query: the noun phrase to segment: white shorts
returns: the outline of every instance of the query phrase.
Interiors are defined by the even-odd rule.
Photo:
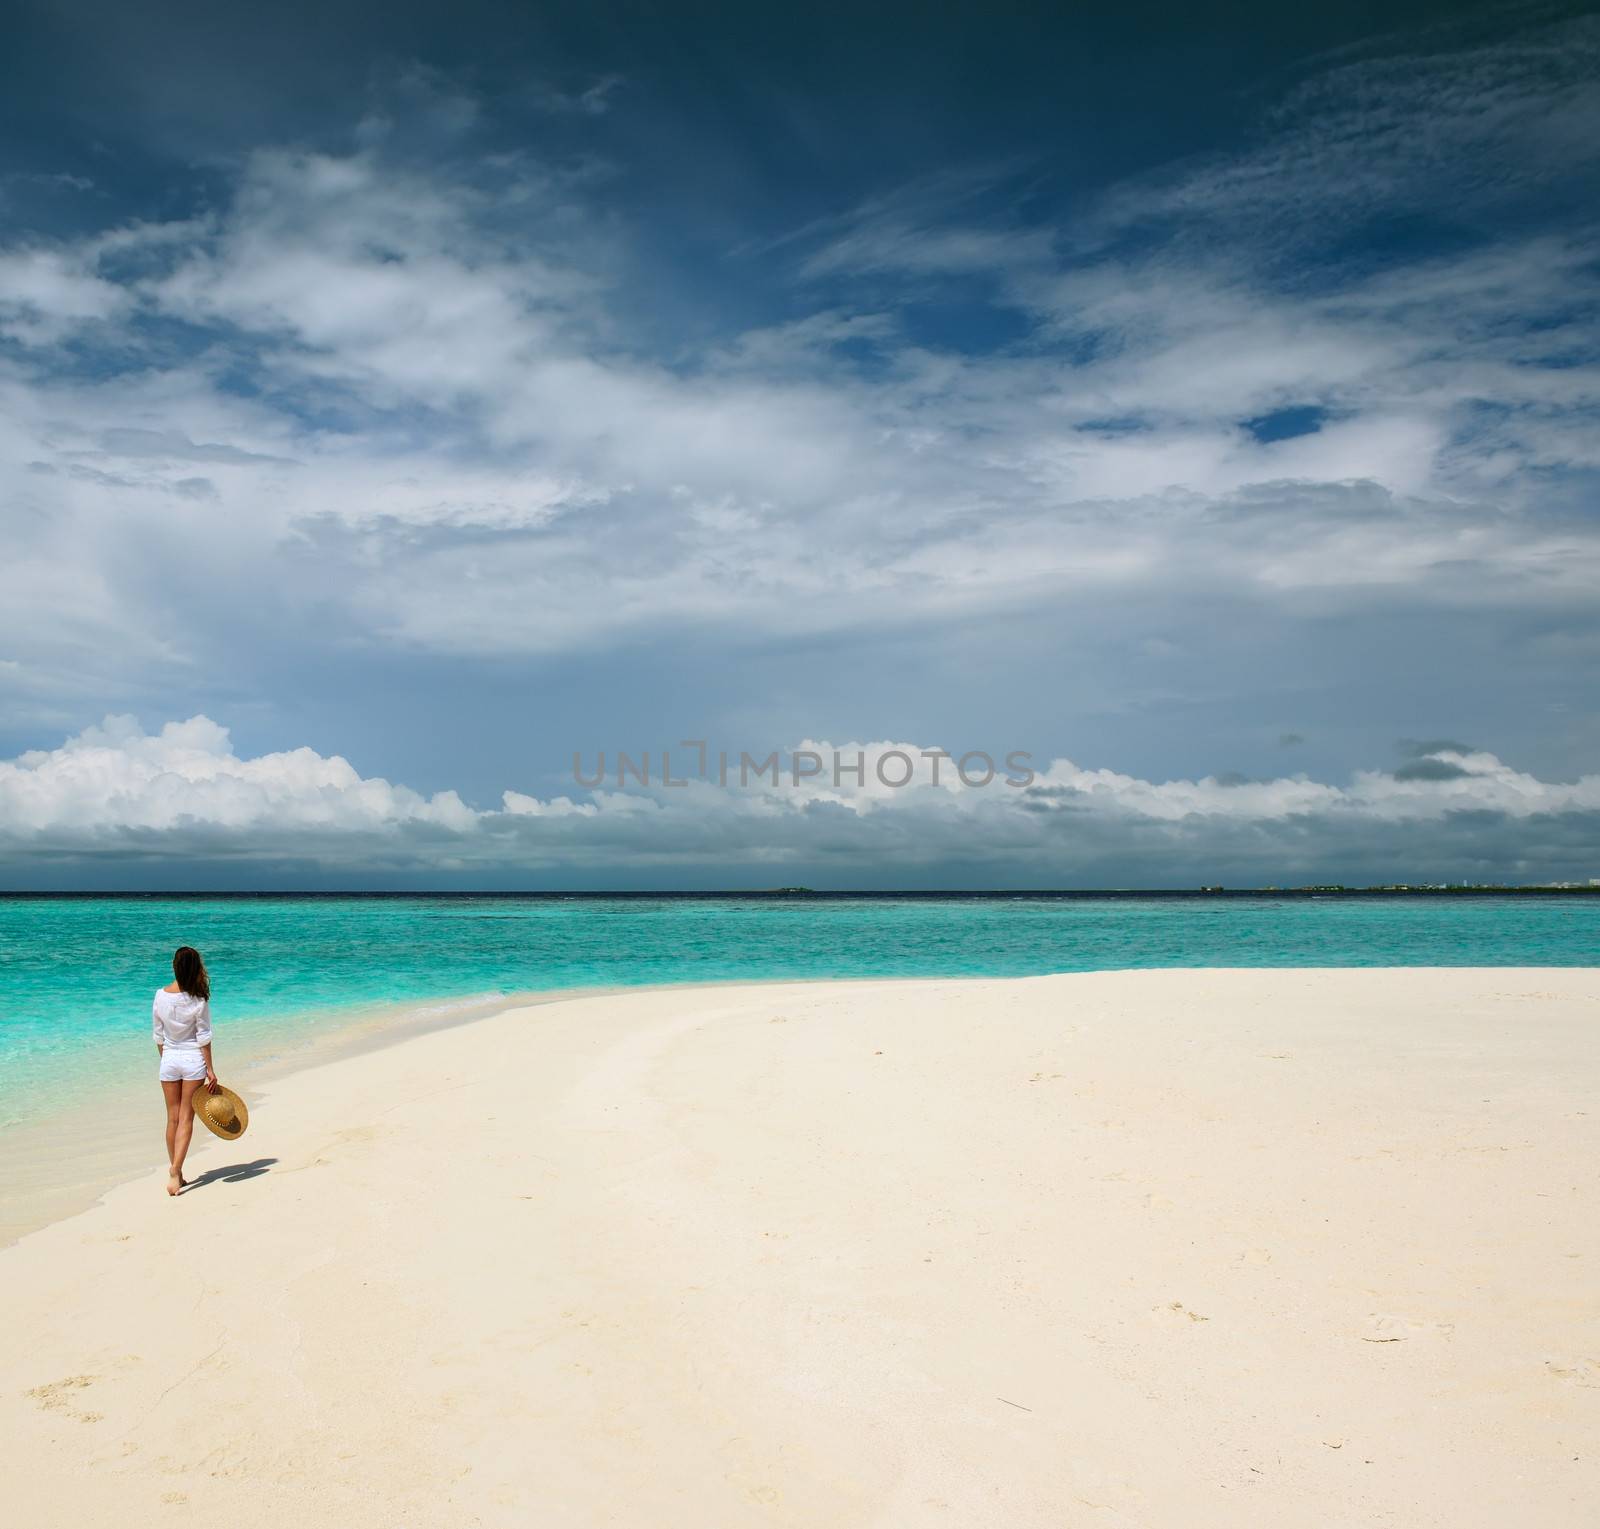
[[[163,1082],[203,1080],[206,1074],[204,1054],[196,1050],[181,1050],[169,1047],[161,1053],[159,1073],[159,1080]]]

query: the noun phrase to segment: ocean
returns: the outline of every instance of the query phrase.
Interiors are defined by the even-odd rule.
[[[151,994],[170,979],[170,952],[184,942],[202,950],[213,980],[219,1070],[235,1056],[288,1051],[358,1015],[367,1023],[448,1017],[499,995],[630,985],[787,979],[1004,976],[1107,969],[1227,966],[1581,966],[1600,960],[1600,896],[1383,896],[954,894],[866,896],[156,896],[0,898],[0,1127],[49,1107],[75,1080],[155,1076],[148,1021]]]

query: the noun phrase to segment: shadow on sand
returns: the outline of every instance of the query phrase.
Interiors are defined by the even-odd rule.
[[[238,1182],[258,1177],[268,1172],[279,1160],[271,1157],[257,1159],[251,1162],[232,1164],[211,1169],[188,1183],[182,1193],[188,1194],[216,1182]]]

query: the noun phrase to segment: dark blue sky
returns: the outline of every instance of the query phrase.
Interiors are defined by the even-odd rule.
[[[520,6],[23,5],[0,69],[0,378],[8,567],[0,586],[0,881],[669,884],[1189,883],[1418,873],[1579,877],[1598,873],[1595,422],[1600,24],[1589,6],[934,7]],[[1029,751],[1052,773],[1028,796],[589,798],[569,777],[574,750],[659,748],[685,737],[761,752],[813,742]],[[1454,741],[1427,769],[1407,768],[1405,738]]]

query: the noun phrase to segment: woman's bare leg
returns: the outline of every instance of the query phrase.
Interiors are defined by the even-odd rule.
[[[183,1080],[180,1086],[181,1090],[174,1136],[174,1142],[169,1181],[169,1192],[176,1192],[171,1185],[170,1179],[174,1176],[182,1187],[182,1167],[191,1142],[193,1127],[193,1096],[203,1080]]]
[[[182,1084],[175,1081],[162,1081],[161,1086],[165,1100],[167,1116],[166,1123],[166,1144],[170,1170],[173,1163],[178,1123],[182,1099]],[[169,1183],[169,1192],[174,1192],[171,1187]]]

